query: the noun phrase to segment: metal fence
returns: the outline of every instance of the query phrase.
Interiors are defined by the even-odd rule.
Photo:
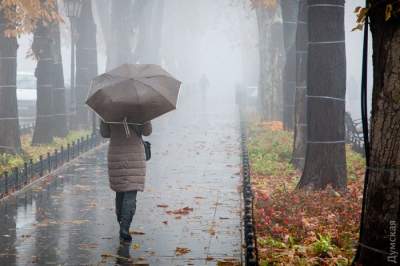
[[[247,129],[246,116],[243,109],[242,110],[243,106],[239,103],[240,109],[240,117],[241,139],[242,161],[243,182],[242,187],[243,185],[244,210],[243,217],[244,234],[245,246],[245,266],[258,266],[258,254],[256,234],[256,229],[254,221],[254,217],[253,212],[254,204],[253,200],[254,196],[251,183],[250,163],[247,145]]]
[[[345,121],[346,139],[346,143],[351,145],[352,149],[356,152],[362,154],[363,156],[365,152],[364,149],[364,141],[362,129],[362,123],[360,119],[356,120],[353,120],[349,113],[345,113]]]
[[[24,163],[22,168],[15,167],[11,172],[4,172],[2,176],[0,176],[0,199],[10,194],[23,188],[39,178],[44,176],[59,168],[69,161],[94,148],[102,143],[102,139],[96,134],[93,134],[74,141],[66,147],[61,146],[60,149],[55,149],[52,155],[50,152],[45,155],[41,155],[39,160],[34,162],[32,159]]]
[[[25,124],[21,126],[20,127],[20,134],[23,135],[29,134],[33,132],[35,125],[35,123],[31,123],[29,124]]]

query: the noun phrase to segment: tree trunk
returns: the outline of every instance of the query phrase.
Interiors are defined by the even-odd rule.
[[[307,21],[307,0],[300,0],[299,5],[299,11],[296,36],[296,63],[297,67],[296,72],[296,83],[295,106],[295,116],[294,139],[292,158],[292,162],[295,167],[302,170],[304,166],[306,148],[307,130],[306,107],[307,73],[308,36]]]
[[[276,14],[277,10],[270,10],[259,5],[256,10],[258,28],[259,44],[259,72],[258,95],[258,106],[259,112],[264,120],[268,121],[277,120],[281,120],[281,106],[282,102],[281,83],[281,77],[282,45],[282,24]]]
[[[393,265],[399,263],[400,211],[399,205],[400,197],[400,86],[400,22],[398,18],[393,18],[385,22],[385,5],[378,5],[370,11],[371,29],[373,40],[373,91],[372,106],[369,168],[367,172],[368,183],[366,193],[362,233],[360,237],[359,255],[358,262],[364,265]]]
[[[328,184],[337,189],[345,189],[347,181],[345,150],[345,131],[344,127],[346,72],[344,17],[344,0],[308,0],[308,22],[309,40],[307,86],[307,117],[308,121],[307,140],[307,150],[304,171],[298,186],[300,188],[309,187],[313,189],[324,189]]]
[[[60,26],[59,23],[52,23],[52,32],[54,55],[54,88],[53,92],[54,108],[55,117],[54,118],[54,136],[63,138],[67,136],[68,132],[68,117],[66,105],[66,91],[64,83],[64,78],[62,61],[61,48]]]
[[[82,9],[81,15],[77,21],[78,40],[76,46],[76,68],[76,93],[77,113],[75,121],[77,129],[85,129],[89,128],[90,124],[89,110],[85,104],[91,80],[97,75],[97,52],[96,29],[92,12],[92,8],[91,1],[84,1]]]
[[[32,141],[33,145],[42,144],[47,144],[53,142],[54,130],[53,125],[54,127],[53,99],[54,77],[55,73],[53,56],[52,52],[53,44],[52,45],[51,31],[50,27],[42,22],[39,22],[34,33],[34,38],[32,46],[32,49],[37,61],[37,66],[35,71],[35,75],[37,79],[37,98],[36,107],[37,107],[35,128]]]
[[[267,108],[268,112],[268,121],[283,121],[283,107],[282,76],[282,71],[284,63],[284,51],[282,31],[283,29],[282,24],[280,20],[275,18],[271,26],[269,39],[269,43],[267,52],[268,56],[267,66],[268,80],[267,84],[266,103]]]
[[[132,7],[132,16],[135,34],[134,39],[135,43],[131,45],[135,47],[133,55],[135,63],[140,63],[144,64],[155,63],[161,58],[158,57],[161,44],[162,22],[163,11],[164,1],[144,0],[136,0]]]
[[[296,33],[298,10],[298,0],[281,0],[281,8],[283,24],[283,35],[286,59],[285,64],[283,71],[283,75],[282,79],[283,83],[282,87],[283,89],[283,118],[284,128],[287,130],[293,130],[294,124],[294,104],[296,85],[296,49],[295,45]]]
[[[132,0],[120,0],[116,1],[112,1],[111,6],[111,29],[113,29],[111,32],[111,37],[107,46],[107,49],[109,52],[107,60],[107,65],[106,69],[109,70],[114,68],[120,65],[125,63],[129,63],[133,62],[133,50],[130,44],[130,35],[132,35],[132,27],[129,25],[132,25],[131,10]]]
[[[108,46],[110,42],[111,34],[111,5],[112,1],[106,0],[96,0],[91,2],[93,6],[95,11],[95,15],[99,23],[98,28],[101,30],[97,33],[101,33],[102,39],[104,44],[107,57],[109,57],[109,48]]]
[[[150,38],[148,42],[148,47],[147,49],[149,54],[148,57],[148,63],[155,64],[161,64],[161,50],[163,22],[164,6],[164,0],[156,0],[153,4],[152,10],[151,33]]]
[[[259,59],[260,57],[259,64],[259,71],[258,94],[258,108],[259,112],[264,120],[267,119],[267,109],[265,104],[266,102],[265,96],[266,86],[266,82],[265,77],[266,79],[265,71],[266,57],[265,53],[267,48],[266,39],[267,30],[266,15],[267,12],[265,8],[261,7],[256,7],[256,11],[258,30],[258,41]]]
[[[21,147],[19,126],[17,96],[16,92],[17,50],[18,46],[16,38],[7,38],[4,33],[4,32],[7,27],[7,21],[2,12],[0,10],[0,137],[0,153],[9,153],[14,154],[20,152]]]

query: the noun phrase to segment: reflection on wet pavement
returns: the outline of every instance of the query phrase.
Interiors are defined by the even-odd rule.
[[[0,202],[0,265],[119,265],[216,265],[219,260],[241,262],[241,228],[240,224],[241,202],[240,193],[238,129],[237,116],[234,104],[222,104],[216,99],[205,108],[195,101],[186,101],[177,111],[155,121],[154,134],[150,139],[152,143],[153,157],[149,164],[145,192],[138,195],[138,206],[131,229],[133,240],[132,245],[120,246],[118,238],[118,227],[114,212],[114,193],[109,189],[106,168],[106,145],[100,148],[67,167],[56,175],[46,178],[23,193]]]

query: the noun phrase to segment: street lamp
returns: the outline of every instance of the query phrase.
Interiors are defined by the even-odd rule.
[[[71,70],[70,77],[71,101],[73,108],[73,112],[76,112],[76,108],[75,89],[75,57],[76,59],[75,52],[75,45],[77,37],[76,21],[79,16],[80,16],[83,4],[83,0],[64,0],[64,5],[67,17],[70,19],[71,31]]]

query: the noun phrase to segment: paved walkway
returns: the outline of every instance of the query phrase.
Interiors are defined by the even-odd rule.
[[[156,121],[154,127],[154,133],[150,139],[154,154],[149,164],[146,191],[138,195],[138,208],[131,228],[134,232],[132,245],[123,247],[119,245],[117,224],[114,212],[114,193],[109,189],[106,168],[106,146],[88,154],[84,158],[19,195],[0,202],[0,265],[113,265],[127,261],[121,257],[130,257],[135,263],[126,265],[217,265],[218,261],[241,261],[241,249],[242,237],[240,221],[241,203],[240,191],[238,129],[237,115],[231,93],[207,102],[206,108],[197,100],[181,99],[182,104],[177,111]],[[232,104],[222,104],[222,99]]]

